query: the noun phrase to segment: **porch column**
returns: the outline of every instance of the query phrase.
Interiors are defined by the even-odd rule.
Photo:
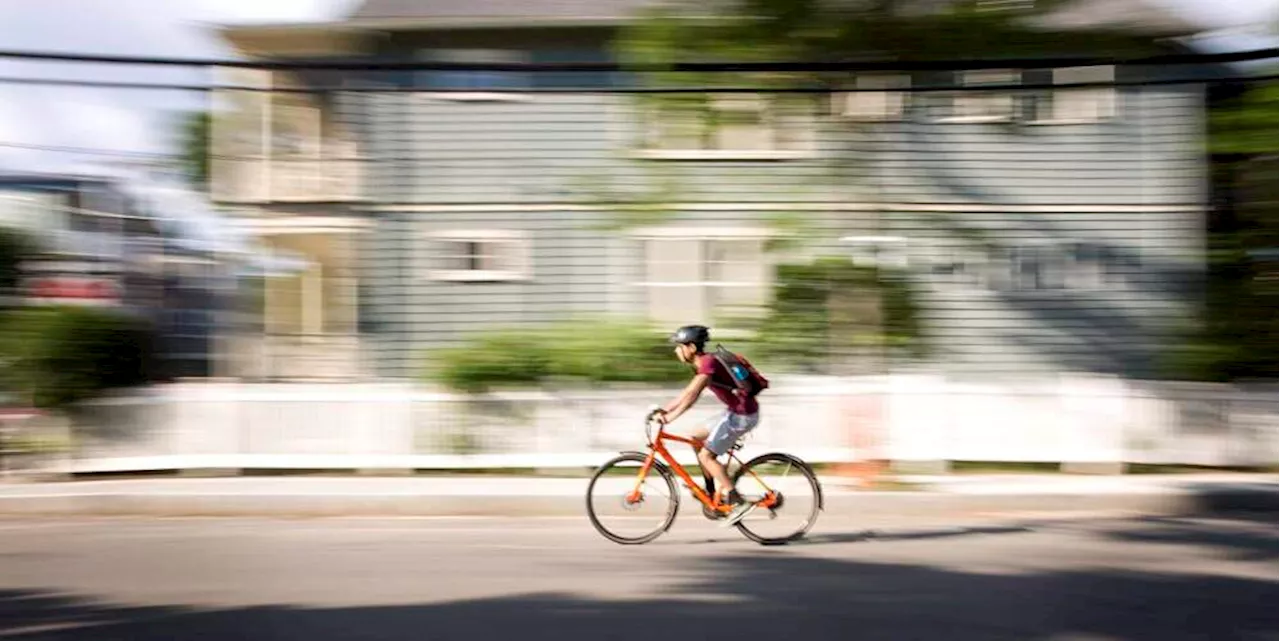
[[[324,300],[323,289],[324,279],[322,262],[317,260],[305,272],[302,279],[302,332],[309,336],[316,336],[324,334]]]

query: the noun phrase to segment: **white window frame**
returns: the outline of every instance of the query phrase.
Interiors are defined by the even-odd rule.
[[[423,49],[418,52],[417,57],[426,61],[479,63],[483,62],[502,63],[527,63],[529,54],[524,51],[509,49],[475,48],[449,48],[447,49]],[[443,100],[459,102],[520,102],[532,100],[531,94],[525,91],[493,89],[470,91],[453,90],[449,91],[433,91],[426,88],[420,95],[431,100]],[[418,72],[424,74],[438,73],[437,69]]]
[[[786,97],[782,94],[736,93],[719,95],[709,91],[711,103],[723,105],[722,111],[760,111],[765,134],[770,140],[768,147],[739,149],[698,147],[682,148],[664,146],[661,142],[662,129],[653,123],[667,116],[653,110],[643,109],[638,114],[641,136],[638,147],[631,153],[634,157],[653,160],[772,161],[796,160],[814,157],[817,123],[812,112],[805,113],[800,122],[786,123],[788,117],[785,110],[774,106],[773,100]],[[803,139],[792,148],[785,148],[778,145],[778,131],[787,126],[796,127]],[[759,106],[752,108],[747,108],[753,103]]]
[[[1027,124],[1046,125],[1082,124],[1110,121],[1118,117],[1118,98],[1115,86],[1103,87],[1055,88],[1046,93],[1052,102],[1050,116],[1031,120]],[[1113,82],[1115,78],[1115,67],[1108,65],[1060,68],[1052,70],[1052,81],[1054,85],[1077,83]]]
[[[766,263],[765,280],[757,282],[693,281],[667,282],[647,280],[649,266],[647,253],[642,247],[641,270],[646,274],[643,279],[633,284],[646,290],[644,301],[644,313],[646,320],[653,322],[647,292],[651,288],[759,287],[767,289],[772,286],[770,253],[765,249],[765,244],[774,234],[771,229],[752,227],[731,227],[721,228],[699,227],[652,227],[633,230],[630,237],[643,243],[653,241],[670,240],[697,241],[701,242],[755,240],[760,242],[760,258]],[[704,309],[697,310],[698,316],[709,318],[714,311],[704,298]],[[740,334],[731,328],[717,329],[718,335],[733,337]],[[705,254],[700,254],[699,259],[705,262]]]
[[[418,253],[422,267],[419,271],[428,280],[454,282],[503,282],[532,280],[532,238],[528,232],[512,230],[436,230],[426,233],[424,246]],[[431,269],[435,257],[432,253],[440,243],[488,243],[513,245],[516,268],[507,270],[477,269]]]
[[[835,93],[837,115],[851,121],[864,122],[881,122],[901,120],[905,114],[906,102],[911,82],[911,76],[903,74],[860,74],[854,78],[854,87],[860,91]]]
[[[951,113],[937,121],[947,123],[992,123],[1013,122],[1016,112],[1016,104],[1014,91],[967,91],[955,93],[952,97],[950,107]],[[960,86],[969,87],[989,85],[1015,85],[1021,82],[1020,72],[1009,69],[985,69],[957,72],[956,76]]]

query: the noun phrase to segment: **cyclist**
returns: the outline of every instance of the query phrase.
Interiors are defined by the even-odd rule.
[[[700,465],[718,484],[722,502],[734,506],[723,526],[729,526],[738,522],[754,509],[756,504],[744,501],[735,488],[724,467],[716,458],[730,451],[737,441],[755,428],[759,421],[758,404],[754,396],[738,393],[731,374],[715,356],[704,352],[705,345],[710,339],[710,329],[699,324],[680,327],[668,340],[675,345],[675,354],[680,361],[693,366],[696,374],[680,395],[661,408],[656,414],[656,420],[665,425],[675,421],[696,403],[704,389],[710,386],[714,394],[726,407],[725,411],[691,434]]]

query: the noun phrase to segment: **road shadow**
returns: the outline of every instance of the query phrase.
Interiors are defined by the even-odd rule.
[[[1004,526],[959,527],[943,527],[923,529],[890,529],[886,530],[870,529],[853,532],[825,532],[809,535],[793,545],[800,545],[869,542],[889,542],[942,539],[986,535],[1030,533],[1036,530],[1030,525],[1008,525]]]
[[[666,635],[699,640],[740,639],[744,636],[812,641],[857,639],[985,641],[1043,639],[1106,639],[1110,641],[1179,641],[1277,638],[1277,578],[1256,573],[1204,574],[1177,566],[1147,571],[1112,569],[1101,563],[1067,569],[1040,569],[1036,563],[1012,565],[1013,570],[970,572],[940,566],[857,559],[812,558],[799,547],[717,553],[713,548],[670,579],[660,592],[597,598],[578,592],[560,591],[370,607],[309,607],[285,603],[220,609],[178,604],[142,607],[102,602],[85,595],[46,590],[0,590],[0,638],[19,641],[89,639],[105,641],[173,641],[187,639],[344,641],[490,639],[565,641],[571,639],[650,640]],[[1182,522],[1130,520],[1100,534],[1140,542],[1169,536],[1194,547],[1225,546],[1262,554],[1265,542],[1249,536],[1224,542],[1216,534],[1185,530]],[[873,539],[886,541],[1017,532],[1021,527],[872,533]],[[426,567],[422,567],[422,582],[447,581]],[[628,548],[643,563],[645,548]],[[626,585],[627,576],[619,573],[616,585]],[[506,577],[507,585],[519,585],[518,577]]]
[[[1180,492],[1189,498],[1179,515],[1188,517],[1203,516],[1255,519],[1259,518],[1268,519],[1274,523],[1280,503],[1280,488],[1275,481],[1244,481],[1232,483],[1216,482],[1200,482],[1189,480],[1178,485]]]
[[[1277,535],[1274,518],[1240,519],[1235,527],[1224,528],[1222,524],[1194,518],[1153,516],[1141,518],[1141,522],[1149,526],[1144,528],[1118,527],[1105,533],[1112,538],[1129,542],[1191,546],[1201,548],[1213,548],[1219,554],[1241,561],[1276,561],[1280,539]]]

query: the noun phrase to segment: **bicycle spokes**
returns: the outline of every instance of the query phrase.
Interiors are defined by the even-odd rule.
[[[631,542],[646,538],[652,533],[664,529],[674,515],[675,504],[674,487],[663,473],[646,458],[636,455],[632,457],[621,457],[613,462],[596,477],[589,492],[589,508],[597,527],[619,542]]]
[[[819,507],[819,485],[809,469],[785,455],[765,455],[747,463],[738,474],[735,484],[742,499],[756,503],[757,507],[739,525],[750,538],[763,541],[785,541],[803,535],[815,520]]]

